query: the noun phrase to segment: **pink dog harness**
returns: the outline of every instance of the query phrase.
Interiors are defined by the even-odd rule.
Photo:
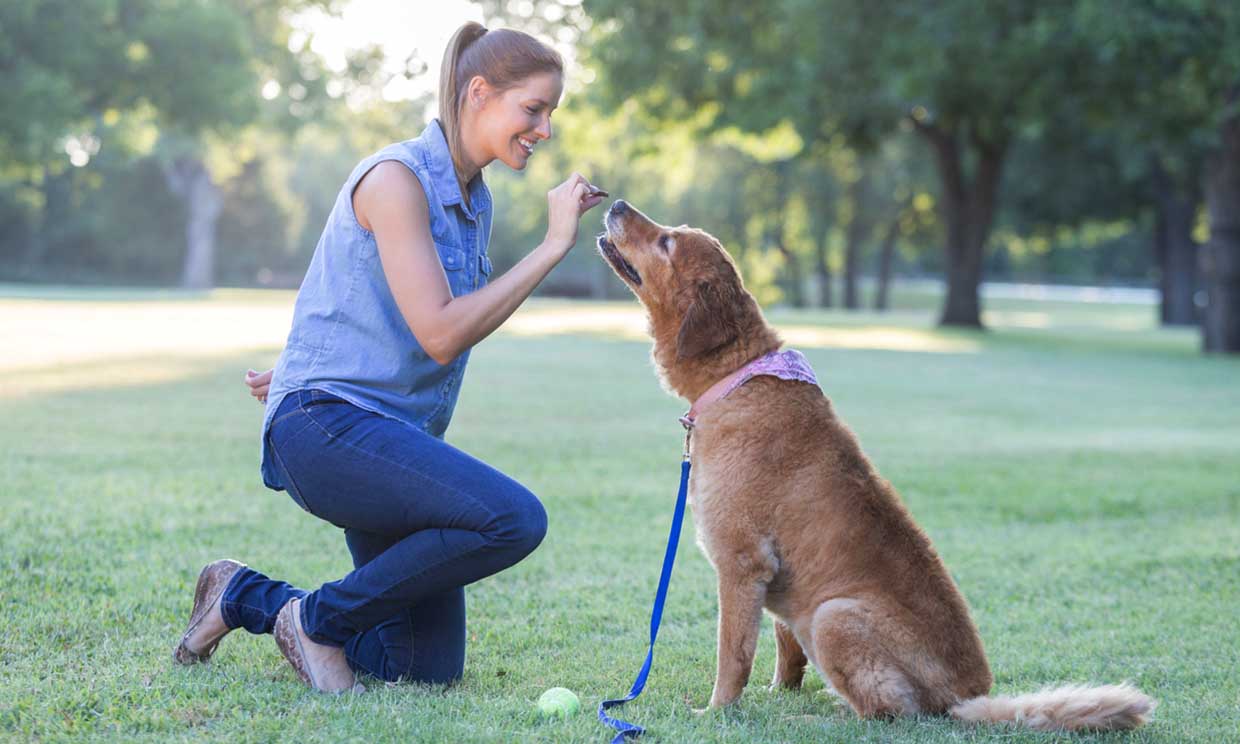
[[[691,408],[679,419],[686,429],[690,430],[694,427],[697,416],[708,406],[724,398],[753,377],[762,376],[773,376],[781,379],[801,381],[817,385],[817,379],[808,361],[801,352],[794,350],[784,350],[771,352],[750,362],[717,382],[692,404]]]

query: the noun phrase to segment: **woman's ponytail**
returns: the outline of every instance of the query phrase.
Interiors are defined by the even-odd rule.
[[[439,107],[439,119],[445,133],[453,159],[459,167],[460,139],[460,129],[459,122],[465,90],[470,78],[463,75],[461,58],[467,47],[487,33],[487,29],[479,23],[471,21],[462,25],[454,34],[450,40],[445,51],[440,74]]]

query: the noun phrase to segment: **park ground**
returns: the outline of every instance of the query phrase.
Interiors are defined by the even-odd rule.
[[[604,742],[610,737],[593,715],[600,699],[625,693],[644,656],[649,615],[678,478],[684,404],[659,389],[637,304],[535,300],[475,351],[448,441],[511,474],[543,498],[551,519],[545,543],[522,564],[468,588],[469,644],[465,679],[449,690],[376,684],[359,697],[323,697],[301,686],[269,637],[231,635],[208,666],[183,670],[170,662],[202,564],[227,555],[307,588],[345,573],[351,565],[340,533],[261,485],[257,465],[261,408],[245,395],[241,375],[273,364],[288,328],[292,293],[224,290],[206,293],[0,287],[0,740],[231,741]],[[1239,741],[1240,728],[1240,360],[1201,355],[1197,331],[1159,329],[1153,305],[1008,298],[987,301],[987,333],[935,329],[935,296],[904,290],[889,314],[778,310],[768,315],[791,345],[806,352],[833,403],[933,540],[972,607],[1001,694],[1031,691],[1053,682],[1132,682],[1161,701],[1150,726],[1133,734],[1066,736],[992,727],[969,728],[945,719],[858,722],[811,673],[800,692],[769,692],[775,651],[767,618],[752,680],[739,705],[698,718],[713,682],[716,602],[713,573],[685,529],[649,685],[622,715],[647,726],[653,742]],[[584,711],[566,722],[538,719],[532,702],[549,686],[568,686],[582,697]]]

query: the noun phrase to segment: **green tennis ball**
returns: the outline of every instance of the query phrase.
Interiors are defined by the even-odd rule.
[[[547,690],[540,696],[537,702],[537,706],[541,714],[546,717],[558,717],[564,719],[576,714],[580,708],[580,702],[576,694],[567,688],[555,687]]]

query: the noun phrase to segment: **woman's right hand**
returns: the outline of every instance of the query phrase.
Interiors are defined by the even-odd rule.
[[[246,371],[245,382],[250,389],[250,395],[255,398],[258,402],[262,403],[266,402],[271,383],[274,369],[270,369],[264,372],[259,373],[251,369]]]
[[[591,195],[595,190],[581,174],[573,173],[565,182],[548,192],[548,227],[546,241],[566,252],[576,243],[580,218],[585,212],[601,203],[605,197],[600,195]]]

